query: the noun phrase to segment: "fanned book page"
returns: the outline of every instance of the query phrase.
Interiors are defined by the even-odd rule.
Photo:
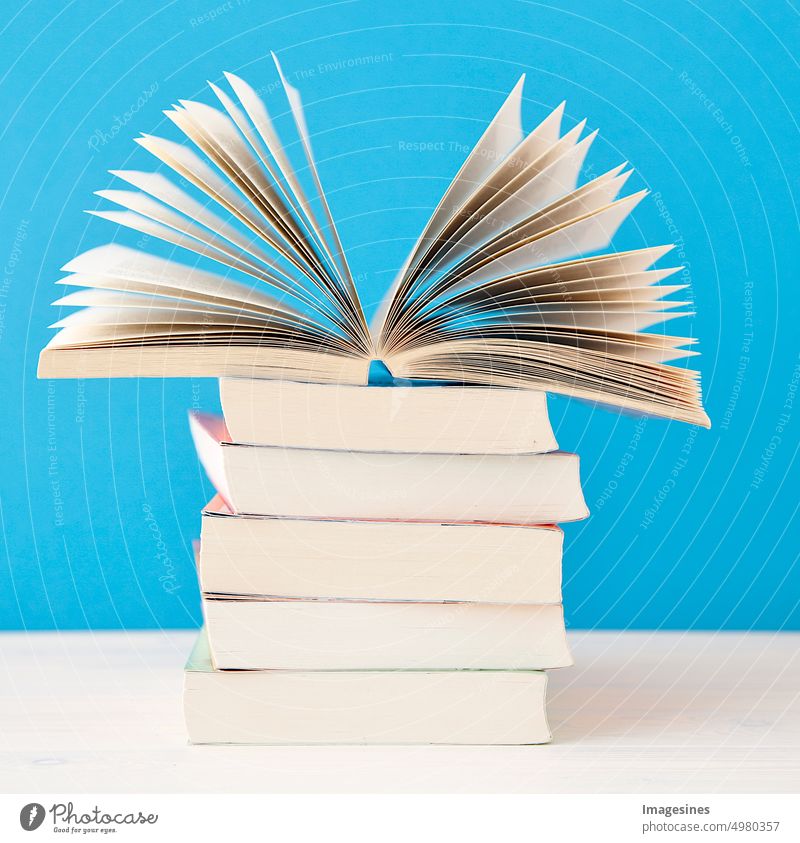
[[[646,192],[619,196],[631,171],[623,164],[579,186],[579,173],[596,134],[584,135],[584,123],[562,133],[563,103],[526,136],[521,125],[523,79],[516,85],[452,181],[368,326],[315,161],[299,92],[288,84],[275,58],[309,183],[305,189],[263,101],[243,79],[227,73],[228,91],[211,84],[216,106],[184,100],[166,112],[187,143],[146,135],[137,141],[176,177],[174,182],[161,172],[111,171],[126,188],[98,192],[116,208],[93,213],[187,255],[184,263],[116,244],[95,248],[69,261],[62,284],[80,289],[57,300],[56,305],[82,308],[53,323],[59,330],[40,356],[40,377],[183,376],[239,377],[366,384],[372,359],[382,360],[394,377],[549,391],[708,426],[697,372],[668,363],[693,355],[692,339],[650,329],[688,313],[685,302],[671,297],[685,287],[662,282],[680,268],[653,268],[672,246],[609,253],[614,235]],[[199,261],[217,263],[217,273],[197,267]]]

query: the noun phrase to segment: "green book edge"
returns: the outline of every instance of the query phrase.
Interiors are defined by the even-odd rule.
[[[236,670],[230,671],[216,671],[214,667],[206,629],[204,625],[200,630],[197,638],[185,666],[186,672],[191,672],[236,674],[249,671]],[[544,670],[521,669],[517,670],[491,669],[445,669],[413,668],[405,671],[373,669],[325,671],[280,671],[284,672],[317,673],[390,673],[403,672],[452,673],[470,672],[475,673],[517,673],[546,674]],[[255,669],[251,672],[267,672]]]

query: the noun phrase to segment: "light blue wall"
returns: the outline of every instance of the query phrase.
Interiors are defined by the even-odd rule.
[[[200,612],[189,547],[210,489],[194,460],[186,423],[187,407],[216,408],[214,381],[36,382],[36,354],[46,340],[59,267],[75,253],[113,237],[113,228],[80,212],[98,204],[91,191],[111,185],[107,169],[150,164],[130,140],[140,132],[172,133],[160,110],[180,98],[205,97],[205,79],[218,80],[223,70],[239,71],[258,88],[275,80],[267,56],[274,49],[303,93],[324,180],[366,299],[373,302],[395,270],[463,156],[457,147],[472,143],[522,71],[528,74],[524,119],[529,127],[565,98],[569,125],[586,116],[602,132],[592,155],[593,173],[627,158],[638,170],[630,185],[654,190],[616,240],[619,249],[679,239],[699,316],[683,327],[699,337],[711,432],[655,420],[645,422],[558,398],[551,404],[561,446],[580,452],[591,519],[567,529],[565,601],[570,624],[577,627],[800,628],[797,526],[800,356],[797,186],[798,172],[798,17],[788,3],[682,2],[659,4],[616,2],[399,2],[283,3],[91,2],[56,4],[27,2],[3,28],[2,225],[0,229],[0,371],[2,375],[0,622],[6,628],[167,627],[196,625]],[[431,152],[406,151],[414,142],[435,143]]]

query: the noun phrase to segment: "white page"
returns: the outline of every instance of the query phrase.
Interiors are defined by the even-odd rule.
[[[472,227],[505,199],[510,198],[524,185],[535,178],[540,169],[546,167],[551,157],[574,148],[583,128],[585,121],[559,140],[557,134],[561,119],[561,106],[530,134],[491,172],[486,180],[475,188],[464,202],[453,214],[439,234],[436,242],[430,244],[423,259],[418,264],[418,277],[409,288],[409,296],[421,280],[443,262],[453,248],[458,248],[463,241],[472,239]],[[592,137],[586,139],[585,148],[591,143]],[[561,192],[575,188],[573,184]]]
[[[532,296],[537,290],[562,289],[567,293],[590,291],[607,287],[636,287],[656,284],[665,278],[679,271],[682,267],[647,270],[653,263],[675,247],[666,246],[614,253],[535,267],[519,274],[505,275],[457,293],[449,291],[427,306],[426,311],[435,307],[452,305],[458,302],[484,298],[499,299],[512,293],[530,291]]]
[[[538,304],[533,306],[511,305],[501,310],[488,306],[484,309],[465,310],[434,315],[415,325],[401,337],[393,348],[399,350],[414,346],[434,346],[439,339],[452,334],[456,329],[469,332],[471,328],[479,329],[488,325],[506,326],[511,331],[517,326],[540,324],[554,327],[560,325],[581,325],[587,328],[603,327],[607,329],[631,331],[645,329],[664,321],[694,314],[677,308],[685,306],[688,302],[650,302],[643,304],[627,301],[600,302],[596,301]],[[621,315],[632,317],[628,322],[603,323],[602,318]]]
[[[402,304],[403,294],[419,260],[455,212],[472,192],[523,139],[521,116],[522,92],[525,78],[524,74],[512,90],[452,181],[408,257],[402,269],[386,294],[376,314],[371,330],[374,338],[380,337],[390,311]]]
[[[468,198],[524,139],[521,118],[521,105],[525,76],[523,75],[512,90],[454,178],[434,212],[418,242],[433,241]],[[412,265],[418,255],[412,254]],[[420,251],[418,245],[413,252]]]
[[[452,287],[453,291],[482,283],[502,275],[521,272],[529,268],[551,263],[579,254],[607,248],[622,223],[646,193],[642,192],[624,198],[586,217],[548,233],[493,259],[462,278]]]
[[[617,175],[618,167],[586,184],[569,194],[560,197],[544,208],[510,228],[506,229],[475,251],[475,259],[480,260],[491,257],[532,238],[559,228],[568,226],[578,220],[609,206],[616,198],[630,175],[631,171]],[[469,258],[461,264],[470,262]]]
[[[260,136],[267,150],[274,160],[278,171],[284,181],[276,180],[301,221],[305,226],[308,234],[313,237],[326,254],[333,267],[335,263],[330,248],[324,238],[309,202],[285,152],[262,100],[247,82],[232,73],[225,73],[225,76]]]
[[[253,150],[271,178],[270,188],[275,206],[281,209],[281,216],[294,233],[297,238],[305,242],[313,253],[318,245],[309,231],[307,221],[291,190],[287,190],[279,168],[275,166],[269,152],[257,130],[244,111],[238,107],[229,95],[215,84],[208,82],[211,88],[228,114]]]
[[[134,212],[128,211],[88,211],[90,215],[99,217],[173,244],[184,249],[212,259],[218,263],[252,276],[259,281],[267,283],[303,302],[308,309],[341,326],[345,325],[339,310],[334,310],[326,298],[316,298],[298,281],[291,279],[286,282],[276,276],[247,264],[243,264],[193,238]],[[319,292],[315,286],[314,292]]]
[[[439,259],[433,270],[447,261],[456,261],[489,240],[499,232],[511,228],[545,208],[558,197],[567,195],[575,189],[575,184],[593,136],[589,136],[576,145],[566,148],[564,154],[537,173],[514,193],[501,201],[497,206],[474,222]],[[617,175],[625,165],[621,165],[610,172]]]
[[[128,325],[132,324],[175,325],[194,325],[212,329],[217,325],[245,325],[262,328],[267,321],[277,324],[287,324],[277,316],[259,316],[228,311],[199,312],[191,310],[178,305],[171,308],[165,307],[152,308],[146,307],[102,307],[96,306],[80,310],[60,319],[49,326],[50,328],[73,327],[84,325]],[[207,315],[214,317],[210,320],[203,318]]]
[[[146,136],[135,140],[142,146],[180,175],[220,203],[273,248],[286,260],[296,261],[296,257],[286,251],[278,239],[274,237],[266,227],[266,221],[259,215],[255,213],[252,207],[230,183],[221,177],[187,146],[153,136]],[[308,278],[321,291],[328,302],[337,312],[341,312],[341,304],[328,288],[318,285],[316,278]]]
[[[223,297],[235,301],[242,301],[261,306],[269,310],[276,309],[304,318],[302,313],[261,290],[244,285],[225,277],[117,244],[108,244],[87,251],[77,256],[62,267],[63,271],[82,276],[88,281],[93,277],[126,280],[148,285],[151,289],[146,292],[157,292],[161,289],[168,287],[213,297]],[[57,283],[71,283],[65,280]],[[80,286],[91,286],[84,283]]]
[[[281,216],[271,203],[267,194],[271,188],[261,172],[260,166],[239,137],[231,121],[217,110],[199,103],[184,101],[184,108],[164,112],[184,133],[197,146],[225,173],[229,181],[258,213],[263,235],[280,254],[313,280],[320,276],[319,269],[310,261],[297,239],[293,240]]]
[[[180,175],[185,178],[224,207],[274,248],[276,247],[269,238],[262,219],[236,189],[216,172],[198,155],[186,145],[154,136],[148,135],[134,140],[140,145]]]
[[[546,240],[547,234],[570,228],[586,217],[607,207],[619,191],[627,178],[628,174],[612,178],[613,170],[554,203],[532,219],[523,223],[517,228],[500,235],[439,278],[410,305],[397,324],[403,328],[412,323],[429,302],[451,289],[457,290],[462,288],[462,279],[480,271],[481,267],[492,266],[500,260],[504,268],[503,274],[507,274],[506,264],[525,250],[525,243],[539,243]],[[567,257],[590,249],[571,248],[556,258]],[[512,272],[520,267],[509,266]]]
[[[550,308],[542,307],[526,312],[515,312],[506,314],[488,313],[464,318],[465,327],[478,328],[490,324],[505,326],[512,330],[516,327],[532,326],[569,327],[592,330],[597,329],[608,331],[637,332],[676,318],[693,315],[685,312],[646,312],[626,306],[617,308],[610,306],[599,307],[595,304],[593,309],[583,308]]]
[[[204,103],[182,100],[181,105],[196,129],[218,147],[235,173],[249,185],[251,193],[258,203],[258,207],[268,209],[267,218],[281,237],[287,249],[297,250],[299,244],[305,248],[301,259],[307,260],[307,253],[314,253],[274,187],[264,174],[259,159],[254,156],[239,134],[234,123],[227,115]]]
[[[123,180],[156,199],[184,214],[227,240],[265,265],[271,267],[275,265],[274,258],[234,227],[161,174],[137,171],[111,170],[111,174]]]
[[[96,190],[96,195],[195,239],[207,246],[250,268],[256,272],[273,278],[275,272],[283,276],[291,284],[294,280],[284,273],[275,260],[257,261],[247,252],[233,245],[229,240],[218,235],[216,230],[205,228],[178,212],[147,195],[136,191],[118,190]],[[262,266],[265,262],[273,272],[265,273]]]
[[[293,119],[304,150],[305,155],[319,199],[322,205],[335,247],[336,265],[340,271],[340,276],[348,292],[357,304],[357,296],[350,271],[333,217],[331,213],[328,201],[322,186],[313,154],[308,130],[302,105],[302,100],[298,90],[286,80],[275,52],[271,53],[289,104]]]
[[[73,292],[58,299],[50,304],[54,307],[126,307],[170,310],[179,307],[188,312],[213,314],[218,313],[229,313],[251,315],[264,319],[269,311],[250,306],[246,302],[224,304],[218,301],[213,302],[200,296],[192,298],[190,294],[176,290],[172,295],[161,295],[138,292],[125,292],[113,289],[99,288],[84,288]],[[290,316],[288,312],[275,310],[286,318]]]

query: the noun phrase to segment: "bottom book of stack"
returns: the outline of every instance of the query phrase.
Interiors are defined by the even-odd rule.
[[[417,670],[292,670],[274,669],[216,670],[212,662],[207,635],[203,630],[186,667],[184,703],[187,728],[192,743],[221,744],[538,744],[551,740],[545,712],[546,673],[540,670],[421,669]]]

